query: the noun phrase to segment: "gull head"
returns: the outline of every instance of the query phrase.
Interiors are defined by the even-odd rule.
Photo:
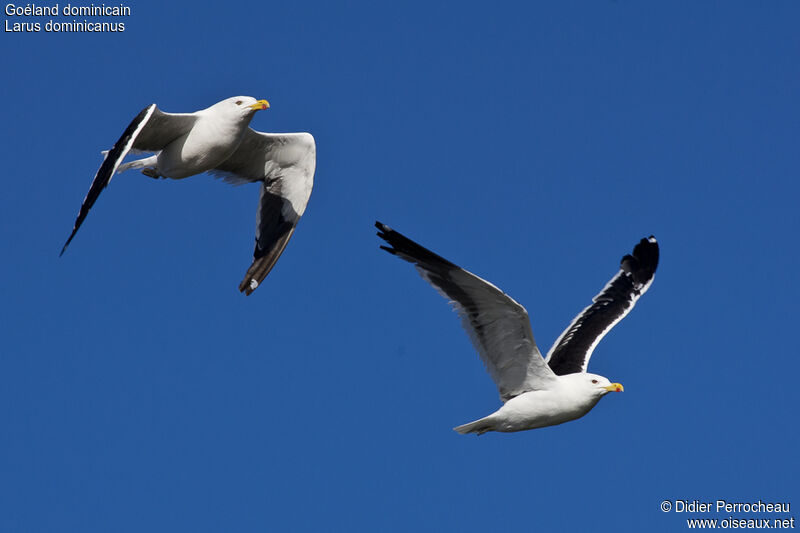
[[[270,106],[268,101],[263,99],[259,100],[249,96],[235,96],[217,103],[211,108],[216,112],[224,113],[228,115],[238,116],[245,120],[250,120],[256,111],[268,109]]]
[[[593,405],[609,392],[622,392],[624,389],[620,383],[613,383],[605,377],[596,374],[586,373],[573,373],[559,376],[557,387],[562,389],[566,395],[570,396]]]
[[[586,388],[601,397],[610,392],[623,392],[624,389],[621,383],[612,383],[606,378],[599,375],[588,373],[579,374],[581,380]]]

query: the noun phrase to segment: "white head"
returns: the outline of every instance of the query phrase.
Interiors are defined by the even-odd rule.
[[[587,388],[594,390],[598,394],[602,396],[610,392],[620,392],[625,391],[621,383],[612,383],[606,378],[599,375],[588,373],[584,373],[582,376],[586,383]]]
[[[227,115],[237,116],[244,120],[250,120],[256,111],[268,109],[270,106],[266,99],[258,100],[249,96],[234,96],[221,101],[208,108],[208,111],[215,113],[223,113]]]
[[[609,392],[622,392],[624,389],[620,383],[613,383],[603,376],[589,373],[574,373],[561,376],[561,379],[571,387],[575,391],[580,390],[582,395],[585,394],[597,400]]]

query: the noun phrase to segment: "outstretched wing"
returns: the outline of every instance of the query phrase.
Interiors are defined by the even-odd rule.
[[[495,286],[441,257],[381,223],[376,221],[376,227],[381,231],[377,234],[390,245],[381,248],[415,265],[421,276],[449,300],[461,317],[463,325],[496,385],[504,402],[524,392],[547,387],[547,382],[555,379],[555,375],[545,363],[534,341],[527,312],[523,307]]]
[[[128,126],[120,138],[105,155],[104,159],[93,180],[87,195],[83,201],[72,231],[60,253],[62,255],[72,240],[97,199],[102,191],[110,182],[117,169],[129,151],[133,149],[143,151],[158,151],[175,139],[187,133],[195,122],[194,114],[171,114],[161,112],[154,103],[140,112]]]
[[[239,286],[239,290],[249,295],[255,290],[274,266],[287,244],[308,203],[313,186],[316,157],[315,143],[312,135],[305,133],[272,134],[257,132],[248,128],[240,145],[231,157],[213,171],[231,181],[263,181],[257,218],[254,260]]]
[[[648,239],[642,239],[634,248],[632,255],[625,255],[621,261],[620,270],[594,299],[592,304],[584,309],[572,322],[556,341],[548,353],[546,360],[552,370],[558,375],[585,372],[593,351],[602,338],[621,320],[632,310],[636,302],[648,289],[653,281],[659,258],[659,249],[656,239],[651,235]]]

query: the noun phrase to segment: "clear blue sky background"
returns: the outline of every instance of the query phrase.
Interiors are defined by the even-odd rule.
[[[278,531],[683,531],[686,515],[661,512],[661,500],[787,501],[800,510],[797,411],[800,385],[796,317],[799,288],[800,5],[794,2],[619,2],[521,3],[335,2],[134,3],[123,34],[2,34],[2,259],[0,265],[0,530],[5,532]],[[514,434],[458,435],[450,428],[488,414],[500,405],[496,390],[446,303],[405,264],[379,250],[372,223],[378,218],[504,289],[528,308],[537,340],[544,350],[617,270],[619,259],[642,237],[654,233],[661,244],[662,260],[652,289],[598,347],[589,369],[625,384],[625,394],[607,396],[587,417],[562,426]],[[316,188],[294,238],[266,282],[248,299],[235,289],[251,260],[258,186],[232,187],[205,175],[179,181],[155,181],[133,172],[119,175],[104,192],[64,257],[57,257],[102,156],[138,111],[152,102],[172,112],[190,112],[239,93],[268,99],[273,106],[251,123],[259,131],[310,131],[318,142]]]

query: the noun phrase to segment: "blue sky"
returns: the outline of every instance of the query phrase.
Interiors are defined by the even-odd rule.
[[[685,515],[658,510],[663,499],[789,502],[798,507],[798,350],[794,336],[800,272],[798,186],[800,6],[791,2],[619,2],[461,4],[347,2],[135,3],[121,34],[2,34],[3,180],[0,215],[4,253],[0,266],[0,528],[4,532],[99,531],[488,531],[685,530]],[[616,271],[619,260],[640,238],[654,233],[661,246],[661,263],[652,289],[597,348],[589,369],[624,384],[626,393],[605,398],[587,417],[565,425],[515,434],[459,435],[450,429],[499,408],[496,390],[446,303],[406,264],[379,250],[372,224],[377,218],[502,288],[528,309],[537,341],[544,350]],[[140,109],[154,101],[165,111],[189,112],[239,93],[268,99],[273,106],[251,123],[259,131],[310,131],[318,143],[317,173],[310,204],[281,260],[262,286],[248,299],[235,288],[251,261],[258,186],[231,187],[205,174],[182,181],[155,181],[133,172],[114,177],[63,258],[57,257],[102,156]],[[729,513],[692,515],[723,520]]]

